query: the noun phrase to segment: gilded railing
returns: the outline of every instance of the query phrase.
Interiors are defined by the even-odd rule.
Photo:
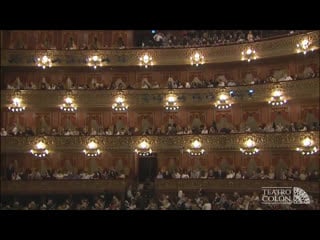
[[[262,193],[262,187],[299,187],[303,189],[308,193],[315,194],[319,194],[319,182],[301,181],[294,181],[272,180],[238,180],[234,179],[232,180],[210,179],[172,179],[168,180],[160,179],[155,179],[155,189],[157,193],[166,192],[176,192],[176,194],[179,190],[188,191],[198,191],[202,188],[206,192],[210,191],[211,192],[217,191],[230,192],[253,192]]]
[[[63,180],[49,181],[41,180],[39,181],[1,181],[1,195],[22,194],[87,194],[98,194],[106,192],[116,192],[121,194],[121,198],[124,195],[126,187],[126,180]]]
[[[273,83],[255,85],[228,87],[224,88],[228,94],[230,90],[234,91],[235,96],[230,99],[232,104],[242,103],[247,104],[253,103],[266,102],[270,99],[272,92],[276,87]],[[66,92],[61,90],[21,90],[21,96],[26,107],[39,108],[54,108],[58,109],[63,102]],[[124,93],[126,96],[129,109],[144,107],[161,108],[165,102],[165,97],[168,93],[170,89],[141,89],[139,90],[125,90]],[[106,108],[110,109],[114,101],[116,90],[73,90],[72,93],[74,100],[80,110],[83,108]],[[222,88],[202,88],[200,89],[175,89],[174,92],[177,96],[177,103],[182,107],[197,106],[212,106],[218,95],[222,90]],[[276,83],[284,89],[284,95],[288,101],[292,100],[319,99],[319,78],[291,81]],[[7,107],[12,101],[13,90],[1,90],[1,107]],[[249,89],[253,89],[253,94],[249,95]]]
[[[100,149],[103,151],[133,152],[138,145],[142,137],[147,138],[153,151],[158,152],[179,151],[183,148],[188,148],[190,143],[197,137],[201,138],[202,146],[207,152],[214,151],[239,151],[240,146],[242,146],[244,142],[249,135],[253,138],[257,146],[261,151],[273,149],[274,150],[294,150],[301,145],[303,138],[307,136],[311,137],[314,141],[314,145],[319,146],[319,131],[311,131],[309,132],[294,132],[272,133],[243,133],[225,134],[203,135],[199,135],[151,136],[95,136]],[[92,136],[44,136],[48,151],[55,152],[71,151],[81,152],[84,148]],[[7,137],[1,137],[1,153],[28,153],[33,148],[38,137],[16,137],[11,136]]]
[[[289,55],[296,53],[296,46],[306,35],[312,43],[314,49],[319,49],[319,31],[314,31],[308,33],[250,43],[238,44],[224,46],[220,46],[197,48],[160,49],[124,49],[102,50],[16,50],[2,50],[1,61],[1,66],[35,66],[35,58],[45,53],[52,58],[55,66],[86,66],[86,58],[93,55],[100,55],[105,61],[105,66],[138,66],[138,58],[147,51],[153,58],[156,65],[181,65],[190,64],[190,54],[196,49],[200,50],[204,56],[206,63],[217,63],[241,61],[241,52],[249,45],[257,51],[258,58],[268,58]]]

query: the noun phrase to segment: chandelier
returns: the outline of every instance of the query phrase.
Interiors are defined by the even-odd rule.
[[[219,97],[218,101],[215,103],[215,107],[219,109],[220,110],[226,110],[230,108],[231,108],[231,103],[228,103],[228,99],[229,99],[228,95],[223,92],[223,93],[220,94]]]
[[[303,52],[304,56],[308,51],[312,51],[315,49],[311,48],[311,43],[312,43],[310,39],[306,38],[302,39],[297,45],[297,49],[296,49],[298,53],[299,53]]]
[[[180,107],[178,106],[176,102],[177,98],[177,96],[171,92],[167,95],[166,99],[167,99],[166,103],[164,107],[166,111],[173,111],[171,112],[179,110]]]
[[[20,96],[20,91],[16,91],[14,94],[14,97],[12,99],[12,103],[8,108],[10,111],[15,112],[21,112],[25,110],[25,106],[21,105],[22,99]]]
[[[204,154],[205,152],[205,151],[202,147],[201,149],[202,144],[200,140],[199,139],[195,139],[193,142],[192,140],[191,147],[186,150],[191,156],[199,156]]]
[[[119,112],[123,112],[128,110],[128,106],[129,105],[125,104],[125,97],[122,91],[119,91],[115,99],[115,103],[112,105],[112,109],[115,111]]]
[[[35,146],[35,148],[30,150],[31,153],[35,156],[41,158],[47,156],[49,152],[46,148],[46,145],[43,140],[39,140],[39,141]]]
[[[66,112],[74,112],[78,109],[77,108],[74,104],[73,102],[73,98],[71,92],[68,92],[66,97],[64,98],[64,102],[60,107],[60,109]]]
[[[251,60],[255,60],[257,58],[256,53],[256,52],[253,48],[249,47],[248,48],[241,52],[242,57],[241,60],[243,61],[247,60],[249,63]]]
[[[149,64],[151,66],[153,66],[153,60],[152,62],[153,58],[147,53],[144,54],[144,55],[139,58],[139,66],[143,66],[144,64],[145,68],[148,68]]]
[[[84,154],[88,157],[97,157],[101,152],[98,148],[98,144],[97,144],[95,139],[91,139],[84,150],[83,149]]]
[[[283,97],[282,92],[279,88],[273,91],[272,95],[271,99],[267,102],[273,106],[280,106],[286,103],[288,101]]]
[[[200,63],[201,65],[204,64],[204,56],[198,52],[194,52],[196,53],[192,54],[192,56],[190,56],[190,62],[192,66],[195,65],[198,67]]]
[[[102,67],[102,58],[96,55],[95,55],[91,57],[89,57],[87,58],[87,62],[88,66],[93,67],[95,70],[98,66]]]
[[[152,150],[150,146],[150,144],[147,139],[142,139],[138,145],[138,146],[135,150],[135,151],[138,155],[139,156],[150,156],[152,154]]]
[[[316,153],[319,149],[315,146],[314,145],[314,141],[309,137],[307,137],[302,140],[302,146],[300,147],[298,147],[297,146],[296,151],[301,152],[302,155],[310,155]]]
[[[250,138],[248,138],[244,143],[244,147],[239,149],[241,150],[240,151],[246,155],[253,155],[259,152],[259,150],[260,149],[256,148],[256,144],[254,140]]]
[[[36,63],[38,67],[42,67],[44,69],[47,67],[51,68],[52,66],[52,62],[51,58],[46,55],[43,56],[38,58],[37,57],[37,61]]]

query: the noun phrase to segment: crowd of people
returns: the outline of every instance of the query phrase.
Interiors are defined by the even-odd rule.
[[[250,74],[248,74],[241,79],[235,80],[223,74],[214,76],[209,79],[200,79],[197,75],[190,81],[183,81],[179,79],[175,79],[171,76],[169,76],[165,84],[161,84],[156,81],[152,82],[148,78],[144,77],[139,84],[131,84],[120,78],[113,80],[110,84],[100,81],[93,77],[88,84],[77,84],[69,77],[63,82],[56,83],[48,81],[44,76],[41,80],[39,84],[36,84],[32,81],[28,83],[25,82],[18,77],[11,83],[8,83],[5,88],[9,90],[108,90],[153,89],[167,88],[172,89],[206,88],[220,88],[227,87],[251,85],[271,83],[308,79],[319,77],[319,71],[314,70],[310,67],[306,67],[301,73],[291,76],[285,73],[280,74],[280,76],[275,76],[275,73],[269,75],[264,78]]]
[[[267,168],[252,167],[242,168],[235,168],[231,166],[226,167],[203,168],[193,168],[183,169],[179,167],[167,169],[168,168],[161,168],[158,172],[156,179],[235,179],[239,180],[243,179],[264,180],[287,180],[291,181],[295,180],[302,181],[318,181],[320,178],[319,171],[287,167],[279,167],[279,166]],[[84,170],[82,169],[78,170],[70,169],[53,169],[49,168],[43,169],[30,168],[24,169],[17,169],[11,164],[7,169],[6,174],[7,180],[11,181],[44,180],[99,180],[122,179],[129,178],[130,172],[113,168],[97,169],[93,171]]]
[[[266,168],[262,169],[258,167],[252,168],[248,167],[247,169],[243,168],[237,168],[229,167],[222,169],[218,167],[206,169],[196,168],[190,168],[186,169],[178,168],[169,170],[167,169],[160,169],[156,177],[158,179],[234,179],[239,180],[243,179],[262,180],[287,180],[292,181],[296,180],[301,181],[317,181],[320,179],[319,172],[320,171],[314,170],[307,171],[306,169],[291,168],[285,167],[276,167]]]
[[[256,133],[272,133],[296,132],[319,131],[320,126],[318,121],[308,124],[305,122],[293,122],[286,124],[272,122],[267,124],[263,123],[259,123],[254,120],[243,122],[239,125],[234,125],[226,120],[217,122],[213,121],[211,125],[206,125],[202,123],[198,126],[191,123],[186,126],[182,126],[176,123],[168,124],[164,124],[160,126],[150,127],[125,127],[117,128],[116,124],[108,127],[101,127],[93,128],[89,131],[87,126],[80,128],[82,127],[66,128],[61,127],[59,128],[52,128],[48,127],[48,129],[41,128],[34,130],[30,127],[24,127],[17,124],[7,128],[2,127],[0,131],[0,137],[15,136],[31,137],[34,136],[145,136],[143,135],[155,136],[193,135],[198,134],[204,135],[227,134]]]
[[[114,168],[96,169],[98,170],[90,172],[84,169],[74,170],[68,169],[70,170],[64,169],[53,169],[49,168],[40,170],[35,168],[31,169],[30,168],[24,169],[16,169],[12,164],[7,169],[6,174],[7,180],[11,181],[15,181],[40,180],[105,180],[120,179],[124,179],[128,177],[128,175],[126,176],[123,170],[118,170]]]
[[[9,198],[1,201],[0,206],[0,210],[320,210],[319,200],[310,195],[310,204],[301,205],[287,204],[262,204],[262,194],[255,192],[238,194],[238,192],[228,193],[220,192],[210,193],[201,189],[195,194],[189,194],[185,193],[180,189],[176,195],[162,194],[157,199],[153,194],[148,195],[144,189],[134,191],[129,188],[123,201],[119,196],[111,194],[104,194],[89,196],[70,196],[66,197],[60,196],[43,196],[36,198],[26,198],[20,197]]]
[[[140,34],[136,36],[135,43],[137,47],[163,47],[167,48],[178,47],[198,47],[213,46],[230,44],[251,42],[263,40],[269,38],[282,36],[286,36],[299,33],[299,31],[287,30],[268,31],[250,30],[187,30],[179,31],[179,34],[175,31],[157,30],[153,30],[148,33]]]

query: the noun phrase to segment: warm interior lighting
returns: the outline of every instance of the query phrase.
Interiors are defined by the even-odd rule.
[[[139,65],[141,66],[145,66],[145,68],[148,68],[148,66],[153,66],[153,58],[147,53],[144,54],[144,55],[139,58]]]
[[[257,57],[256,52],[253,48],[249,47],[247,49],[241,52],[241,56],[242,56],[241,60],[243,61],[247,60],[249,62],[256,59]]]
[[[204,64],[204,56],[198,52],[194,52],[196,53],[192,54],[192,56],[190,56],[190,61],[191,65],[194,65],[199,66],[200,63],[201,65]]]
[[[84,152],[86,156],[91,157],[95,157],[99,155],[100,155],[101,151],[98,149],[98,145],[95,140],[90,140],[90,141],[87,145],[86,149],[83,150],[83,152]]]
[[[302,155],[311,155],[315,153],[319,150],[318,147],[314,146],[314,141],[309,137],[307,137],[302,140],[302,145],[301,147],[297,147],[296,150],[297,151],[301,152]]]
[[[128,106],[125,102],[125,97],[123,93],[123,92],[120,91],[115,98],[115,102],[112,106],[112,109],[115,111],[120,112],[124,112],[128,110]]]
[[[76,105],[73,102],[73,98],[71,94],[72,93],[67,93],[67,95],[64,99],[64,103],[60,106],[60,109],[67,112],[75,112],[77,109]]]
[[[52,62],[51,58],[46,55],[43,56],[38,58],[37,59],[37,63],[36,63],[38,67],[42,67],[44,69],[47,67],[51,68],[52,66]]]
[[[267,102],[273,106],[280,106],[286,103],[287,101],[284,97],[283,95],[282,97],[282,91],[278,89],[277,89],[273,91],[271,99]]]
[[[193,140],[191,144],[191,148],[188,148],[186,151],[192,156],[199,156],[204,154],[205,152],[205,150],[201,148],[202,146],[202,144],[200,140],[198,139],[194,139],[196,140]]]
[[[95,55],[91,57],[88,57],[87,62],[88,66],[93,67],[95,70],[98,66],[102,67],[102,58],[96,55]]]
[[[35,149],[31,149],[30,152],[35,156],[40,158],[43,157],[47,156],[49,152],[46,148],[46,144],[42,141],[44,140],[40,140],[39,142],[35,144]]]
[[[10,111],[15,112],[21,112],[25,110],[25,106],[22,106],[22,98],[20,97],[20,93],[18,90],[14,95],[12,99],[12,103],[8,108]]]
[[[140,156],[150,156],[152,154],[152,150],[148,141],[144,139],[138,144],[138,148],[135,149],[135,152]]]
[[[246,155],[253,155],[259,152],[259,150],[260,149],[256,148],[256,144],[254,140],[250,138],[248,139],[244,142],[244,147],[239,149],[241,150],[240,151]]]

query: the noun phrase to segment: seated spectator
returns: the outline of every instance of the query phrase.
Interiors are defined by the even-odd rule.
[[[4,129],[6,128],[1,128],[0,136],[7,136],[8,134],[6,130]]]

